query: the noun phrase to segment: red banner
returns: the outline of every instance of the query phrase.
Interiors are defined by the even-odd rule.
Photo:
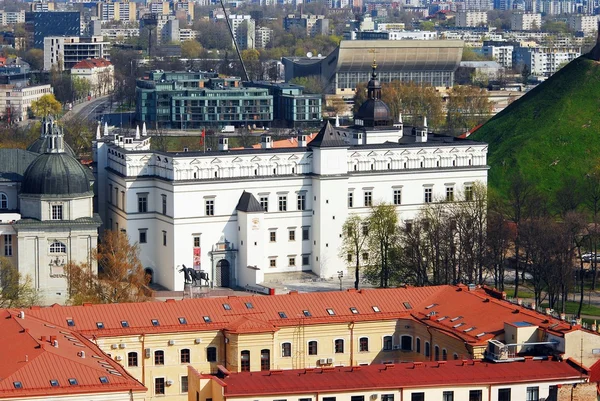
[[[199,247],[194,247],[193,250],[193,268],[196,270],[201,270],[201,248]]]

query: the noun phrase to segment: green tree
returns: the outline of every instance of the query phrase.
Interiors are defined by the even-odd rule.
[[[190,59],[199,58],[203,51],[202,45],[196,40],[187,40],[182,43],[181,46],[182,57]]]
[[[29,307],[35,305],[39,305],[41,302],[39,295],[33,286],[32,280],[30,276],[23,277],[8,258],[4,257],[0,257],[0,308],[16,308]]]
[[[324,81],[321,77],[317,76],[310,76],[306,77],[298,77],[291,80],[290,83],[300,85],[304,87],[304,92],[310,94],[323,94],[326,89],[326,85]]]
[[[392,256],[398,235],[398,218],[395,206],[390,204],[382,203],[372,207],[371,213],[368,218],[370,258],[374,258],[377,262],[378,266],[375,276],[379,278],[379,286],[385,288],[389,286],[392,275],[391,267],[393,263]]]
[[[57,115],[61,112],[62,108],[60,102],[57,101],[53,94],[46,94],[31,103],[31,108],[33,112],[36,117],[46,117],[50,115]]]
[[[73,263],[68,264],[66,269],[69,286],[70,303],[77,305],[87,302],[96,303],[117,303],[138,302],[146,300],[151,294],[147,286],[150,278],[146,275],[139,259],[139,248],[137,244],[131,244],[124,233],[116,231],[107,230],[102,237],[96,250],[93,254],[93,258],[97,261],[99,273],[96,274],[88,263],[77,264]]]
[[[449,133],[457,134],[469,130],[486,121],[491,115],[493,109],[493,105],[489,100],[488,95],[486,90],[472,86],[460,86],[456,85],[448,93],[446,126]]]
[[[358,83],[356,87],[353,102],[354,100],[353,109],[353,113],[357,113],[360,108],[362,105],[367,99],[367,84],[365,83]]]
[[[90,81],[84,78],[76,76],[71,76],[72,83],[71,83],[73,94],[74,99],[81,99],[86,97],[91,91],[91,85]]]
[[[387,103],[393,116],[396,117],[401,113],[403,117],[403,121],[415,125],[419,124],[423,121],[423,117],[426,116],[430,128],[438,128],[443,125],[445,115],[443,102],[440,95],[433,86],[417,84],[413,82],[393,81],[391,82],[382,84],[382,100]]]
[[[29,63],[32,70],[43,70],[44,57],[43,50],[39,49],[31,49],[23,54],[22,58],[28,63]]]
[[[368,222],[363,220],[359,215],[353,215],[348,217],[343,226],[342,241],[342,246],[340,252],[340,256],[346,260],[349,266],[353,264],[355,271],[355,280],[354,285],[355,289],[359,290],[360,266],[362,256],[367,247],[368,231]]]
[[[422,21],[420,24],[420,29],[423,31],[435,31],[435,24],[431,21]]]

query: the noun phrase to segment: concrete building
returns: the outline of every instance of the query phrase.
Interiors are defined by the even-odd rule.
[[[170,3],[166,1],[152,1],[147,4],[148,9],[151,14],[164,15],[168,15],[171,13],[170,8]]]
[[[2,332],[2,376],[0,380],[0,399],[15,401],[35,400],[62,401],[67,399],[71,401],[143,401],[147,390],[141,383],[136,380],[117,362],[108,357],[94,342],[82,335],[65,327],[58,327],[25,314],[3,309],[0,313],[0,332]]]
[[[541,14],[537,13],[513,13],[511,16],[511,30],[518,31],[540,31],[542,23]]]
[[[501,65],[506,68],[513,68],[513,56],[514,46],[506,44],[485,44],[482,47],[482,54],[488,57],[490,57]]]
[[[117,40],[117,42],[122,40],[134,37],[138,37],[140,34],[140,30],[137,28],[102,28],[101,31],[102,36],[112,42]]]
[[[339,46],[326,57],[284,57],[282,60],[285,67],[285,81],[288,82],[295,77],[312,76],[319,76],[326,85],[326,93],[342,95],[353,95],[357,84],[363,82],[367,82],[370,78],[373,59],[377,59],[379,79],[383,82],[390,82],[394,80],[410,81],[427,84],[438,87],[452,86],[454,82],[454,74],[461,60],[464,42],[455,40],[429,40],[425,41],[411,40],[390,41],[386,40],[370,40],[356,41],[342,40]]]
[[[198,37],[199,33],[199,32],[189,28],[180,28],[179,31],[179,40],[182,42],[190,40],[194,40]]]
[[[494,5],[492,0],[465,0],[464,5],[465,10],[470,11],[482,11],[486,12],[493,9]]]
[[[307,398],[325,400],[330,395],[341,401],[349,401],[360,389],[366,398],[375,393],[378,399],[392,400],[381,395],[394,393],[394,400],[413,400],[411,392],[426,392],[426,400],[442,400],[443,391],[454,391],[454,400],[499,401],[498,388],[511,388],[511,400],[527,401],[527,387],[540,387],[528,397],[535,401],[559,391],[560,401],[572,399],[594,400],[597,384],[586,385],[589,369],[598,363],[599,357],[593,350],[600,347],[600,337],[597,333],[549,314],[505,300],[496,290],[458,285],[304,293],[291,292],[283,295],[204,298],[130,304],[109,304],[25,309],[24,314],[52,326],[63,327],[72,322],[68,330],[83,333],[114,361],[119,361],[128,373],[147,386],[146,401],[164,399],[179,401],[211,398],[210,388],[198,389],[198,374],[188,374],[188,365],[207,376],[221,372],[221,382],[212,382],[213,400],[229,399],[233,401]],[[482,390],[482,398],[470,398],[470,390]],[[265,374],[272,379],[272,391],[267,394]],[[307,387],[304,376],[320,378]],[[573,362],[584,365],[584,370],[578,371]],[[554,355],[563,358],[563,363],[552,359]],[[170,386],[161,386],[163,380],[172,382]]]
[[[87,59],[79,62],[71,68],[71,76],[85,79],[90,82],[91,90],[91,95],[95,97],[105,95],[111,93],[114,88],[114,66],[108,61],[104,59]]]
[[[12,25],[25,22],[25,11],[10,11],[0,10],[0,25]]]
[[[26,12],[25,17],[28,28],[33,34],[33,44],[35,48],[44,49],[44,41],[46,37],[57,36],[68,36],[66,37],[80,36],[82,29],[81,12],[63,12],[55,11],[37,12]]]
[[[191,265],[192,255],[204,248],[198,261],[209,274],[213,286],[232,287],[261,284],[265,273],[312,271],[321,277],[329,277],[347,269],[345,259],[339,256],[342,225],[349,215],[367,216],[372,205],[382,201],[395,204],[402,219],[412,219],[426,203],[445,195],[449,185],[457,195],[476,182],[487,182],[486,145],[426,132],[428,128],[395,126],[388,108],[381,100],[379,80],[373,78],[369,83],[369,98],[358,110],[352,128],[332,127],[328,122],[310,143],[300,137],[297,147],[273,148],[271,136],[261,137],[262,149],[230,150],[226,138],[221,138],[219,149],[210,152],[156,153],[134,141],[129,150],[110,138],[99,140],[95,158],[98,172],[99,204],[106,207],[100,211],[106,228],[126,229],[132,242],[140,242],[141,261],[152,273],[153,280],[170,289],[183,290],[183,277],[173,267],[184,264]],[[211,97],[207,89],[185,89],[185,83],[152,81],[138,81],[138,113],[149,113],[152,108],[175,111],[175,115],[159,114],[158,124],[180,123],[182,116],[191,115],[200,126],[238,122],[241,106],[263,114],[272,113],[272,99],[265,88],[242,88],[250,93],[237,102],[239,89],[216,89]],[[164,85],[176,89],[177,96],[165,96],[158,91]],[[245,121],[259,125],[261,116],[251,116]],[[162,177],[159,186],[155,177]],[[195,83],[191,76],[188,85]]]
[[[313,15],[303,14],[298,16],[291,14],[284,18],[283,26],[286,31],[297,29],[302,32],[305,32],[306,36],[313,37],[319,35],[329,35],[329,20],[322,15]]]
[[[254,49],[256,46],[256,31],[255,22],[250,15],[229,15],[230,22],[234,35],[234,39],[237,43],[240,49]]]
[[[485,86],[490,81],[498,79],[505,68],[497,62],[493,61],[462,61],[460,64],[456,72],[456,80],[459,85],[481,84]]]
[[[206,126],[239,125],[255,124],[260,125],[270,125],[273,119],[273,99],[266,89],[243,87],[239,78],[219,78],[217,72],[174,72],[152,71],[147,78],[138,80],[136,86],[136,121],[145,122],[151,127],[179,129],[198,129]]]
[[[61,129],[51,121],[44,121],[41,137],[25,151],[16,149],[0,149],[0,170],[6,178],[0,179],[0,197],[4,202],[0,203],[2,210],[0,214],[0,239],[4,255],[10,259],[23,277],[30,277],[33,287],[43,299],[43,303],[64,303],[68,298],[68,284],[64,268],[69,262],[89,263],[94,272],[97,268],[91,254],[96,247],[100,220],[92,211],[91,174],[72,155],[72,150],[65,145]]]
[[[578,399],[583,396],[595,397],[593,385],[586,384],[590,376],[581,372],[576,362],[571,360],[563,361],[545,359],[540,362],[529,359],[524,362],[495,363],[478,361],[418,362],[376,364],[364,366],[335,367],[257,372],[250,374],[230,372],[221,366],[215,375],[201,374],[192,367],[188,366],[188,401],[194,401],[198,395],[217,401],[229,400],[239,401],[251,399],[259,401],[271,400],[275,394],[282,399],[294,399],[313,400],[318,398],[329,401],[337,400],[356,401],[364,400],[367,394],[371,399],[420,401],[435,400],[503,401],[508,400],[566,400],[570,391],[577,391]],[[578,386],[585,386],[586,391],[577,390]],[[363,342],[365,347],[371,345]]]
[[[516,66],[527,66],[531,74],[537,76],[549,77],[557,71],[560,67],[573,60],[581,55],[581,48],[575,47],[564,47],[560,48],[554,47],[516,47],[513,54],[513,64]]]
[[[256,39],[255,46],[257,48],[266,48],[269,43],[271,42],[273,33],[273,30],[269,28],[265,27],[258,27],[256,28],[255,39]]]
[[[53,2],[49,2],[42,0],[38,0],[40,1],[35,1],[30,3],[30,7],[29,11],[33,11],[33,12],[37,11],[42,12],[54,11],[55,9],[55,3]]]
[[[117,1],[113,2],[101,2],[97,3],[98,10],[97,12],[100,19],[102,22],[115,21],[132,22],[137,20],[136,16],[136,2],[126,0],[122,2]]]
[[[78,62],[88,59],[104,59],[108,58],[108,51],[109,43],[103,41],[103,36],[82,37],[76,36],[70,37],[62,36],[60,37],[52,36],[44,38],[44,70],[51,70],[53,66],[61,70],[72,69]]]
[[[157,45],[167,44],[170,42],[180,42],[179,32],[180,34],[179,21],[175,16],[164,14],[153,13],[144,15],[144,18],[140,19],[140,33],[146,26],[152,31],[153,43],[155,39]]]
[[[378,30],[374,31],[354,31],[344,32],[344,38],[350,40],[438,40],[438,32],[420,31],[409,31],[397,30],[381,31]]]
[[[591,36],[595,34],[598,30],[598,16],[594,15],[568,15],[568,25],[570,29],[576,32],[580,32],[587,36]]]
[[[487,17],[487,12],[483,11],[473,11],[468,10],[457,12],[455,19],[457,27],[471,27],[486,26],[488,22]]]
[[[44,85],[26,86],[23,84],[12,84],[8,85],[1,85],[0,96],[0,115],[3,120],[11,123],[23,121],[28,119],[30,112],[31,103],[37,100],[44,95],[53,93],[52,88],[49,84]]]

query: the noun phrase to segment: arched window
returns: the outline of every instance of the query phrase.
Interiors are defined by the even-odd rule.
[[[246,372],[250,371],[250,351],[248,350],[244,350],[242,351],[241,352],[241,362],[240,367],[242,372]]]
[[[459,355],[456,353],[453,354],[453,359],[456,360],[460,359],[459,358]]]
[[[0,193],[0,209],[8,209],[8,196],[4,193]]]
[[[190,363],[191,361],[191,356],[190,349],[181,349],[180,354],[180,362],[183,363]]]
[[[391,351],[393,348],[393,337],[391,336],[384,336],[383,341],[383,350],[386,351]]]
[[[421,340],[420,338],[416,338],[416,347],[415,345],[416,351],[417,353],[421,353]]]
[[[436,361],[438,361],[440,358],[440,349],[438,345],[435,345],[434,350],[435,354],[434,356]]]
[[[318,353],[318,348],[317,341],[309,341],[308,344],[308,354],[311,355],[317,355]]]
[[[368,352],[369,348],[369,339],[366,337],[361,337],[359,340],[359,351],[362,352]]]
[[[430,344],[429,342],[425,342],[425,356],[428,357],[430,356]]]
[[[442,360],[446,361],[447,359],[447,351],[448,350],[444,349],[442,351]]]
[[[128,355],[128,366],[131,367],[137,367],[138,365],[138,356],[137,352],[129,352]]]
[[[401,335],[401,349],[404,351],[411,351],[412,349],[412,337],[407,335],[403,335],[402,337]]]
[[[271,370],[270,369],[270,350],[268,349],[262,349],[261,352],[261,371]]]
[[[285,342],[287,343],[282,343],[282,357],[291,357],[291,343],[289,342]]]
[[[66,253],[66,246],[64,243],[57,241],[56,241],[51,244],[49,249],[50,253]]]
[[[335,353],[344,353],[344,340],[342,339],[336,339],[334,343],[335,349]]]

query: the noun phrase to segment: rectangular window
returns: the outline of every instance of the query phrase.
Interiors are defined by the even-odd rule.
[[[472,201],[473,199],[473,187],[470,185],[466,185],[465,188],[465,200],[468,201]]]
[[[270,231],[269,234],[269,241],[272,242],[276,242],[276,231]]]
[[[526,401],[539,401],[539,387],[527,387],[526,392]]]
[[[63,206],[61,205],[52,205],[51,210],[51,219],[54,220],[62,220],[63,218]]]
[[[309,240],[309,228],[307,227],[303,227],[302,230],[302,240]]]
[[[108,195],[107,199],[109,204],[110,204],[114,203],[112,201],[113,185],[111,184],[109,184],[108,187],[109,187],[108,191]]]
[[[287,342],[286,343],[282,343],[282,357],[291,357],[291,343]]]
[[[125,192],[123,191],[121,191],[121,205],[123,206],[121,206],[124,211],[126,209],[125,196]]]
[[[287,211],[287,196],[285,195],[280,195],[278,198],[278,210],[281,211]]]
[[[209,347],[206,349],[207,361],[210,362],[217,362],[217,348],[215,347]]]
[[[295,241],[295,229],[290,229],[288,233],[288,237],[289,241]]]
[[[13,254],[12,239],[12,235],[4,235],[4,256],[9,257],[11,257]]]
[[[180,354],[180,362],[183,363],[190,363],[191,359],[191,356],[190,349],[181,349]]]
[[[166,194],[162,194],[161,196],[162,200],[162,214],[165,215],[167,214],[167,196]]]
[[[276,264],[276,260],[277,259],[273,258],[269,260],[269,265],[271,268],[275,268],[277,267]]]
[[[141,213],[145,213],[148,211],[148,207],[147,194],[138,194],[138,212]]]
[[[417,393],[412,393],[411,396],[411,401],[425,401],[425,393],[423,392],[419,392]]]
[[[295,258],[296,257],[289,257],[288,260],[288,264],[290,267],[294,267],[296,265]]]
[[[454,401],[454,392],[452,391],[443,391],[443,396],[442,401]]]
[[[304,266],[308,266],[309,264],[309,255],[302,255],[302,265]]]
[[[352,208],[353,206],[353,192],[349,192],[348,195],[348,208]]]
[[[351,401],[364,401],[364,396],[351,396]]]
[[[317,355],[318,353],[318,348],[317,341],[309,341],[308,344],[308,354],[311,355]]]
[[[119,206],[119,196],[118,198],[119,193],[119,189],[117,188],[115,188],[115,204],[118,208]],[[120,206],[123,207],[123,205]]]
[[[450,187],[446,187],[446,200],[447,202],[451,202],[454,201],[454,187],[448,186]]]
[[[147,243],[147,230],[145,229],[140,229],[139,232],[139,238],[138,242],[142,244],[145,243]]]
[[[336,397],[323,397],[322,400],[325,401],[336,401]]]
[[[432,201],[432,188],[425,188],[424,191],[424,202],[427,203],[431,203]]]
[[[263,208],[265,212],[268,212],[268,196],[261,196],[260,199],[260,204],[262,208]]]
[[[394,205],[401,205],[402,201],[402,190],[400,189],[394,189],[393,196],[393,201]]]
[[[167,246],[167,232],[163,230],[162,232],[163,240],[163,246]]]
[[[165,393],[165,378],[155,378],[155,384],[154,388],[155,392],[155,395],[164,395]]]
[[[368,207],[372,206],[372,191],[369,190],[364,192],[364,206]]]
[[[482,390],[470,390],[469,393],[469,401],[482,401]]]
[[[214,216],[214,199],[206,199],[205,202],[205,210],[206,216]]]
[[[498,401],[511,401],[511,389],[509,388],[501,388],[503,389],[498,389]]]
[[[394,394],[382,394],[381,397],[381,401],[394,401]]]
[[[306,195],[304,194],[298,194],[297,199],[297,210],[301,211],[306,210]]]
[[[181,393],[187,393],[188,391],[188,376],[182,376],[181,379]]]
[[[196,247],[200,247],[200,237],[198,236],[194,236],[193,239],[193,246]]]

